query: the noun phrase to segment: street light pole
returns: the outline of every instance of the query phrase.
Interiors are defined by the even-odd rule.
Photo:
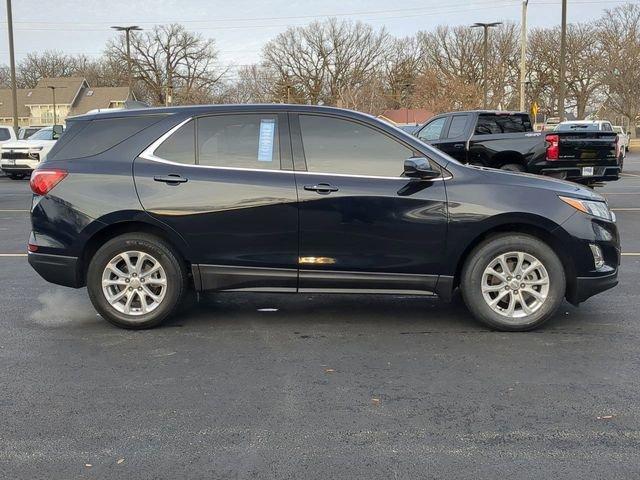
[[[566,86],[565,84],[566,76],[565,72],[566,68],[566,48],[567,14],[567,0],[562,0],[562,18],[561,31],[560,54],[559,83],[559,88],[558,109],[560,121],[565,121],[565,98]]]
[[[53,110],[53,124],[56,125],[57,123],[56,104],[56,102],[55,91],[57,87],[53,86],[47,86],[47,88],[50,88],[52,92]]]
[[[143,29],[138,26],[112,26],[111,28],[117,31],[124,31],[126,40],[126,49],[128,72],[128,99],[131,99],[132,91],[132,61],[130,51],[130,31],[139,31]]]
[[[9,45],[10,68],[11,74],[12,104],[13,127],[17,136],[19,128],[18,121],[17,89],[16,69],[15,64],[14,39],[13,32],[12,9],[11,0],[6,0],[7,18],[7,25]]]
[[[502,24],[502,22],[483,23],[477,22],[471,28],[483,28],[484,37],[483,38],[483,108],[486,109],[488,105],[488,82],[487,78],[488,68],[488,40],[489,28],[498,26]]]
[[[521,41],[521,48],[520,71],[520,111],[525,111],[526,96],[525,86],[526,88],[526,60],[527,38],[527,14],[528,0],[522,0]]]

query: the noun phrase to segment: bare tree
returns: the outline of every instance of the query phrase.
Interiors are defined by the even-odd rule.
[[[588,108],[598,95],[602,84],[603,63],[601,62],[597,39],[597,31],[593,24],[584,23],[568,25],[567,34],[567,50],[566,81],[568,108],[574,108],[579,119],[585,118]],[[530,35],[528,58],[528,63],[530,67],[529,75],[530,95],[532,100],[547,106],[548,113],[556,114],[557,95],[559,82],[558,40],[561,30],[557,27],[548,29],[535,29]]]
[[[213,40],[205,39],[200,35],[187,31],[184,26],[177,24],[154,26],[151,31],[131,35],[131,53],[134,73],[137,79],[141,81],[149,95],[149,100],[157,104],[165,104],[169,92],[173,92],[173,103],[197,103],[210,101],[221,81],[224,71],[220,72],[216,66],[217,54]],[[124,35],[108,43],[105,55],[109,60],[125,64],[127,59]]]
[[[633,4],[626,4],[607,11],[597,23],[600,55],[599,60],[603,65],[603,73],[607,99],[607,105],[616,112],[627,117],[630,121],[632,134],[636,136],[636,125],[640,109],[640,70],[637,65],[640,54],[640,6]]]
[[[77,58],[57,51],[46,51],[42,53],[28,53],[22,61],[20,61],[17,67],[17,76],[20,87],[25,88],[34,88],[41,78],[74,76],[77,70]]]
[[[367,81],[374,76],[380,67],[384,57],[384,52],[390,38],[386,31],[374,31],[371,26],[359,22],[355,23],[330,19],[324,22],[314,22],[305,27],[290,28],[268,43],[263,50],[265,65],[277,73],[281,80],[291,82],[286,87],[297,92],[299,102],[316,104],[320,103],[346,106],[350,106],[354,91],[365,86]]]

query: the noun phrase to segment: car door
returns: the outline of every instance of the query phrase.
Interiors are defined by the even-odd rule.
[[[432,144],[450,156],[463,163],[467,163],[467,142],[470,137],[470,131],[471,115],[467,114],[453,114],[444,128],[441,138]]]
[[[299,291],[327,291],[358,290],[430,292],[434,291],[444,252],[447,213],[444,181],[440,179],[429,181],[413,180],[402,176],[404,160],[419,153],[397,138],[369,123],[359,120],[331,115],[291,113],[292,139],[296,169],[296,180],[300,204]]]
[[[266,112],[217,114],[186,119],[154,143],[136,159],[134,168],[136,185],[142,205],[153,216],[183,236],[189,247],[189,253],[203,289],[295,291],[297,286],[298,230],[297,198],[291,156],[287,114]]]

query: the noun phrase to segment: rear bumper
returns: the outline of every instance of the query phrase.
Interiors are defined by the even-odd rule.
[[[612,166],[594,166],[594,175],[590,176],[584,176],[582,173],[582,166],[553,167],[540,169],[541,174],[571,181],[615,181],[619,179],[620,167],[616,165]]]
[[[41,277],[49,282],[60,285],[75,288],[83,286],[79,280],[78,269],[78,258],[59,255],[42,254],[29,252],[28,257],[29,263],[32,267]]]
[[[595,295],[615,287],[619,283],[618,278],[618,273],[617,269],[614,273],[599,277],[576,277],[576,283],[575,290],[568,299],[572,304],[576,305]]]

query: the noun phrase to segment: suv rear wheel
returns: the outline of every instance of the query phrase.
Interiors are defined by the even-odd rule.
[[[524,331],[537,328],[553,315],[561,303],[565,293],[566,283],[564,268],[558,257],[546,243],[534,237],[523,234],[505,234],[492,237],[477,246],[471,253],[464,266],[461,277],[461,289],[464,300],[471,313],[480,321],[493,328],[504,331]]]
[[[90,298],[97,311],[109,322],[122,328],[141,329],[154,327],[160,324],[174,312],[183,299],[187,285],[186,268],[170,246],[157,237],[143,233],[138,234],[130,233],[109,240],[94,255],[89,265],[87,276],[87,287]]]

